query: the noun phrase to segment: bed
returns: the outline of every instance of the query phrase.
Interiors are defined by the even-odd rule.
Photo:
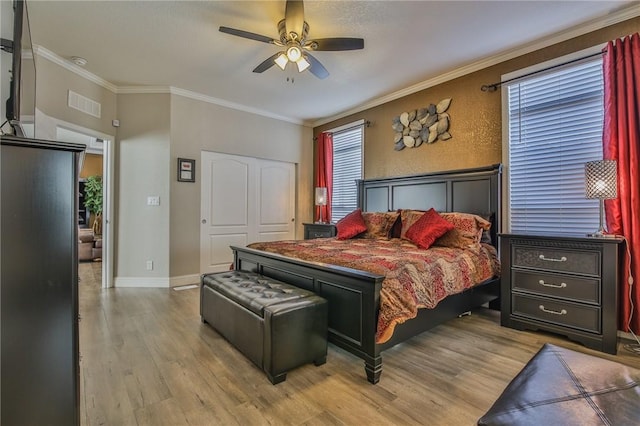
[[[449,296],[432,309],[419,309],[416,317],[396,326],[390,339],[383,343],[376,343],[376,336],[383,275],[325,263],[312,262],[245,247],[231,247],[234,253],[234,269],[252,271],[310,290],[327,299],[329,303],[329,341],[364,360],[367,379],[374,384],[379,381],[382,371],[382,351],[485,303],[496,303],[500,293],[500,278],[495,276],[461,293]],[[491,243],[496,246],[500,224],[501,164],[487,167],[390,178],[362,180],[358,181],[358,205],[363,211],[374,212],[395,211],[401,209],[427,210],[431,208],[441,212],[463,212],[483,215],[489,218],[492,224],[489,234]]]

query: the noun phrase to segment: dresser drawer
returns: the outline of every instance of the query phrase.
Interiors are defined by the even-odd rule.
[[[332,237],[332,232],[327,230],[309,230],[307,239],[324,238],[328,238]]]
[[[304,223],[304,238],[307,239],[324,238],[328,238],[336,236],[336,229],[335,225],[326,223]]]
[[[596,304],[600,304],[600,280],[595,278],[583,278],[557,274],[540,272],[534,272],[519,270],[512,270],[512,290],[517,291],[533,292],[542,295]]]
[[[600,276],[600,251],[585,251],[557,248],[549,248],[543,247],[521,246],[513,245],[512,266],[517,267],[537,268],[554,271],[587,274],[595,276]]]
[[[596,333],[601,333],[600,309],[594,306],[584,305],[569,302],[553,301],[541,297],[512,294],[512,315],[519,316],[554,324],[564,327],[570,327]]]

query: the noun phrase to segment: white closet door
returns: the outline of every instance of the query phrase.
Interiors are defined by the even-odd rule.
[[[251,242],[295,238],[295,164],[202,151],[201,157],[202,170],[201,193],[201,235],[200,266],[201,274],[228,270],[233,259],[229,245],[244,246]]]
[[[256,230],[255,241],[267,241],[295,239],[295,164],[264,160],[257,160],[257,183],[256,183],[258,199],[257,204]]]

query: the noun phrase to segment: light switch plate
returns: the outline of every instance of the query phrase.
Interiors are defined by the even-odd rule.
[[[160,200],[159,196],[148,196],[147,199],[147,205],[152,206],[159,206],[160,204]]]

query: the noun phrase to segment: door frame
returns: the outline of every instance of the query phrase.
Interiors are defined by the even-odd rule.
[[[103,140],[102,152],[103,160],[103,219],[101,288],[109,288],[114,286],[113,272],[114,268],[114,224],[113,217],[114,207],[115,167],[114,163],[115,153],[115,136],[108,134],[51,117],[37,110],[36,124],[37,123],[38,138],[56,140],[57,128],[78,133],[90,138]]]

